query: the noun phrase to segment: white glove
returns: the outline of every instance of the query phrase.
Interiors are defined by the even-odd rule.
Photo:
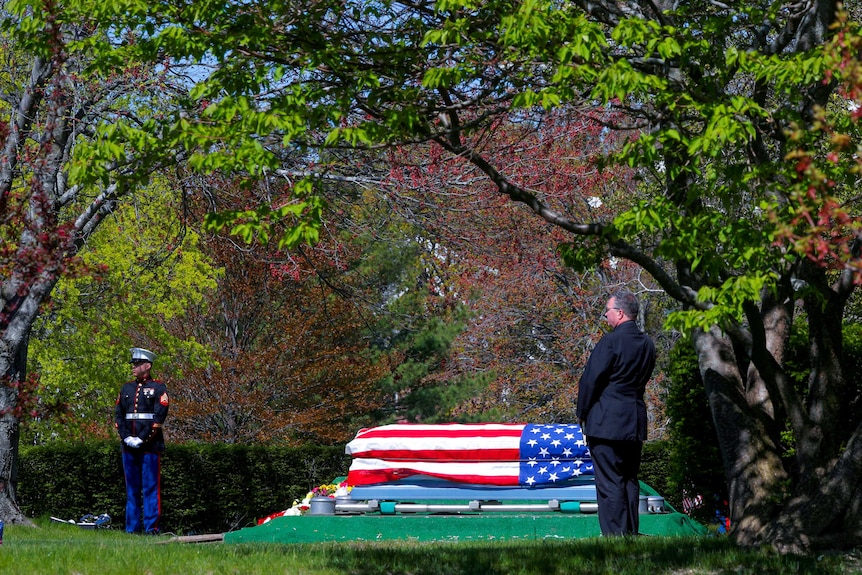
[[[139,447],[143,442],[140,438],[133,436],[129,436],[124,439],[124,443],[130,447],[135,448]]]

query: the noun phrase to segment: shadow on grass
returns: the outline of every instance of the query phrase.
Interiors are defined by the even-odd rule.
[[[372,544],[341,544],[308,550],[323,555],[321,563],[339,572],[354,575],[392,575],[399,574],[422,575],[456,574],[467,575],[559,575],[602,574],[625,575],[663,574],[686,575],[704,574],[765,575],[769,574],[826,575],[846,573],[838,557],[787,557],[764,551],[741,550],[725,539],[639,538],[635,540],[614,539],[556,540],[504,543],[407,543],[383,546]]]

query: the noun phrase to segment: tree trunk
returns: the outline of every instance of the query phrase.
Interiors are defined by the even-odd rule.
[[[783,553],[803,553],[815,548],[857,544],[862,531],[862,489],[858,483],[862,474],[862,423],[857,423],[854,432],[845,435],[843,448],[832,450],[821,449],[832,444],[828,438],[817,445],[799,440],[790,452],[778,437],[783,429],[777,426],[769,396],[751,391],[759,385],[760,374],[746,360],[738,344],[735,349],[725,334],[715,329],[693,334],[699,365],[717,432],[728,484],[732,538],[744,547],[766,544]],[[812,436],[803,429],[796,437]],[[805,418],[807,426],[814,425],[810,415]],[[818,349],[820,353],[832,354],[835,350]],[[815,453],[818,448],[830,453]],[[787,421],[779,416],[777,422]]]
[[[4,345],[0,349],[0,366],[7,366],[4,371],[6,375],[0,388],[0,517],[6,524],[17,524],[32,525],[19,508],[16,497],[19,436],[19,424],[16,412],[18,393],[16,385],[25,379],[28,337],[25,335],[21,341],[17,342],[13,350]]]
[[[0,416],[0,517],[6,524],[31,524],[18,507],[16,494],[18,449],[18,439],[19,429],[16,417],[8,413]],[[7,403],[9,394],[14,392],[7,388],[3,390],[3,402]]]
[[[788,478],[776,449],[759,417],[755,417],[746,399],[743,387],[743,379],[729,339],[714,328],[709,332],[694,333],[694,341],[703,380],[718,436],[718,440],[728,483],[729,502],[733,536],[741,544],[753,544],[765,526],[774,507],[773,495]]]
[[[781,552],[801,553],[813,547],[858,545],[860,517],[858,513],[860,493],[859,477],[862,472],[862,423],[856,429],[836,462],[825,476],[816,482],[802,482],[814,487],[790,498],[775,518],[759,536]]]

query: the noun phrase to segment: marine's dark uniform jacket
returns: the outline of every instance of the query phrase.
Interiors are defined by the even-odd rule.
[[[164,451],[165,445],[162,426],[168,414],[169,400],[166,386],[160,381],[150,379],[142,382],[132,381],[124,384],[119,393],[115,407],[115,422],[121,441],[130,436],[139,437],[144,442],[138,449],[142,451],[155,452]]]
[[[618,324],[613,331],[603,336],[591,354],[579,383],[577,406],[577,419],[585,422],[583,431],[586,436],[611,440],[644,441],[647,437],[647,416],[644,398],[645,387],[652,373],[655,363],[655,348],[650,338],[640,330],[634,320]]]

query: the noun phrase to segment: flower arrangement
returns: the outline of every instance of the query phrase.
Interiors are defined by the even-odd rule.
[[[294,500],[292,507],[286,510],[274,513],[262,519],[258,520],[257,524],[260,525],[268,522],[277,517],[304,515],[310,508],[310,502],[313,497],[328,497],[332,498],[346,496],[351,492],[353,486],[349,486],[345,480],[337,484],[325,484],[315,487],[300,501]]]
[[[324,484],[316,487],[308,494],[307,499],[311,497],[332,497],[330,498],[345,496],[349,493],[353,486],[349,486],[345,480],[337,484]]]
[[[334,497],[339,485],[334,484],[323,484],[312,489],[311,493],[313,497]]]

